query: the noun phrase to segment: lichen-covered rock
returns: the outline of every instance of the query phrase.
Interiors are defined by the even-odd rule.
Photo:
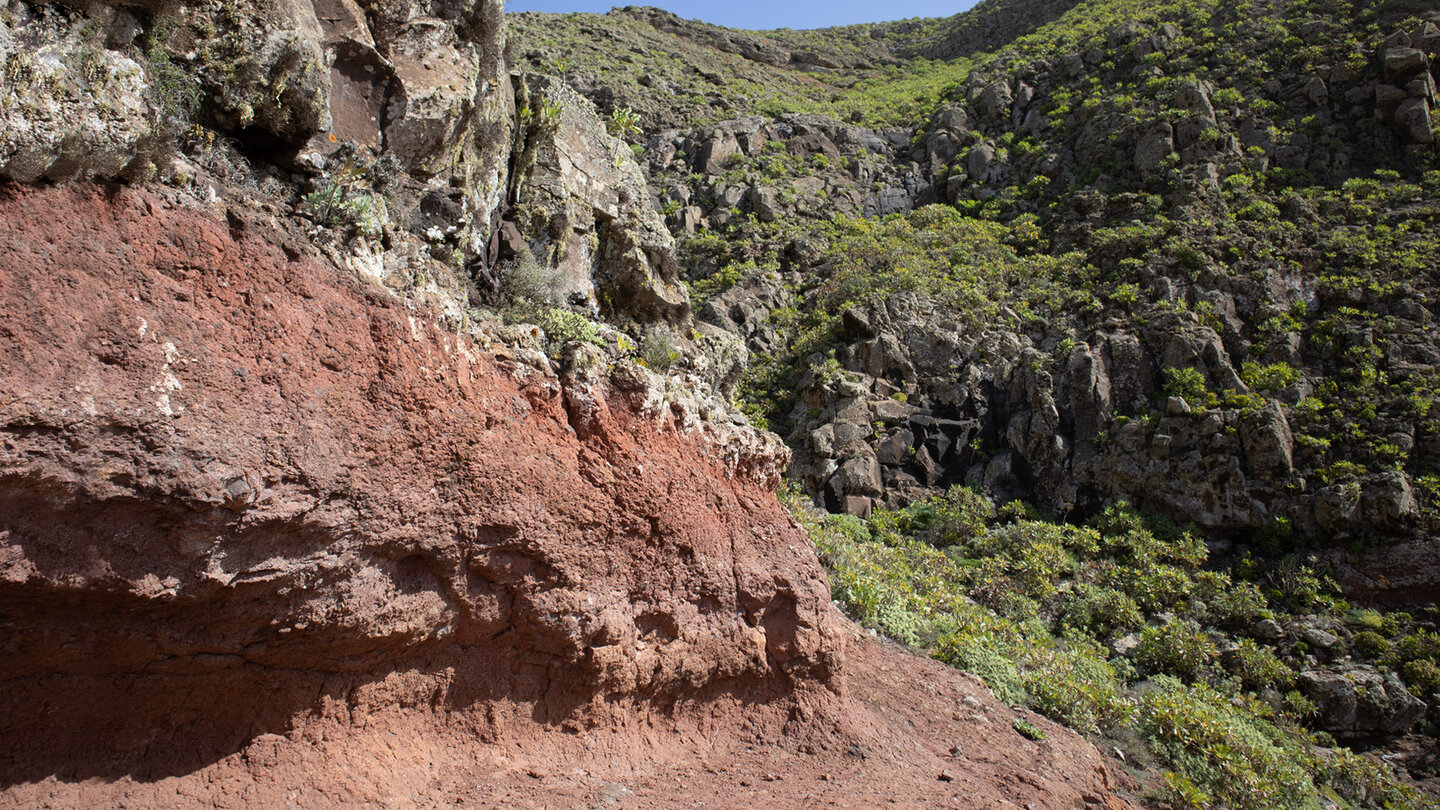
[[[200,3],[179,15],[180,20],[195,26],[195,74],[209,98],[210,109],[222,128],[239,130],[256,128],[296,146],[330,127],[330,75],[322,42],[324,34],[311,0],[249,0],[244,14],[219,2]]]
[[[513,182],[516,217],[537,261],[562,271],[564,288],[558,297],[576,304],[596,307],[601,313],[651,323],[683,324],[690,319],[689,295],[678,277],[674,240],[651,203],[643,175],[626,143],[609,134],[592,104],[566,86],[548,77],[525,77]]]
[[[437,189],[458,188],[454,208],[439,229],[445,250],[485,258],[506,187],[513,122],[513,98],[504,57],[503,3],[491,0],[456,8],[392,2],[375,6],[373,19],[352,0],[249,0],[239,5],[211,0],[186,4],[84,3],[75,7],[6,0],[0,24],[0,59],[7,80],[0,94],[0,177],[25,182],[85,177],[142,179],[169,168],[181,137],[212,146],[222,136],[249,143],[256,158],[320,176],[321,188],[331,188],[359,166],[393,165],[384,204],[390,217],[424,235],[433,227],[424,211]]]
[[[1396,676],[1383,674],[1369,666],[1346,666],[1338,669],[1307,670],[1300,673],[1298,683],[1301,691],[1317,704],[1318,726],[1340,738],[1359,738],[1405,734],[1425,715],[1426,704],[1411,694]]]
[[[154,81],[139,61],[121,50],[107,48],[107,27],[130,28],[135,18],[111,10],[97,22],[61,5],[34,6],[17,0],[6,0],[0,20],[0,144],[0,177],[22,182],[45,180],[60,182],[77,178],[115,178],[130,170],[144,174],[151,155],[158,157],[171,147],[163,142]]]

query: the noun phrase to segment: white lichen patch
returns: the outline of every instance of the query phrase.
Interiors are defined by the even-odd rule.
[[[168,341],[163,344],[165,359],[159,379],[150,387],[150,391],[157,394],[155,405],[156,409],[165,416],[175,417],[184,413],[184,406],[172,403],[171,394],[181,391],[183,387],[172,369],[177,362],[185,362],[181,357],[177,347]]]

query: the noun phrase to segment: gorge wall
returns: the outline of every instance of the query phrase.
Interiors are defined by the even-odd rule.
[[[587,101],[554,84],[508,74],[502,3],[319,2],[43,4],[9,0],[0,6],[0,309],[0,728],[0,806],[480,806],[507,801],[674,806],[677,785],[710,806],[887,800],[957,807],[977,795],[1040,807],[1125,806],[1100,752],[1078,736],[1036,716],[1051,740],[1038,746],[1009,731],[1018,718],[976,680],[877,645],[838,616],[812,544],[774,496],[790,453],[776,436],[751,427],[726,400],[745,354],[737,339],[692,318],[673,247],[631,154]],[[553,284],[521,317],[479,309],[519,266]],[[654,329],[667,336],[664,365],[639,362],[634,341]],[[959,739],[982,755],[955,766]]]

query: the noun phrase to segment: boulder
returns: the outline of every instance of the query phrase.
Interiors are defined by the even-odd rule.
[[[755,186],[750,189],[745,198],[747,205],[761,222],[773,222],[785,212],[780,200],[780,189],[774,186]]]
[[[1343,484],[1336,484],[1324,488],[1317,494],[1314,507],[1316,524],[1322,529],[1332,532],[1341,532],[1348,528],[1358,509],[1360,498],[1360,486],[1352,482]]]
[[[1293,471],[1293,457],[1294,441],[1288,422],[1278,402],[1272,400],[1257,412],[1246,416],[1241,426],[1242,441],[1248,467],[1253,474],[1268,478],[1274,483],[1278,484]]]
[[[914,434],[907,430],[902,429],[893,433],[880,443],[877,449],[877,459],[880,464],[886,466],[896,466],[905,462],[915,440]]]
[[[538,260],[560,271],[563,282],[556,299],[598,307],[603,314],[644,324],[661,322],[680,327],[691,319],[688,293],[678,277],[674,240],[652,202],[643,174],[624,142],[608,134],[593,104],[556,79],[530,75],[522,91],[530,119],[520,134],[513,196],[529,214],[519,225]]]
[[[840,467],[836,476],[839,480],[839,487],[846,496],[877,496],[884,493],[884,485],[879,462],[874,455],[862,455],[844,462]]]
[[[1425,52],[1417,48],[1405,47],[1392,47],[1386,49],[1382,57],[1387,80],[1392,81],[1405,78],[1425,70],[1429,64]]]
[[[1202,121],[1212,123],[1215,119],[1215,113],[1211,100],[1212,91],[1208,83],[1192,81],[1182,82],[1176,92],[1176,106]]]
[[[998,121],[1008,119],[1013,99],[1012,89],[1008,81],[1002,80],[993,83],[985,88],[980,94],[977,103],[978,109],[987,118]]]
[[[1272,619],[1263,619],[1256,622],[1250,630],[1250,635],[1258,639],[1267,640],[1278,640],[1284,637],[1285,633],[1284,630],[1278,622]]]
[[[1166,123],[1159,126],[1141,138],[1135,149],[1134,158],[1134,163],[1137,169],[1142,172],[1151,172],[1158,168],[1164,159],[1174,152],[1174,143],[1173,130],[1170,124]]]
[[[1426,704],[1411,694],[1394,674],[1384,674],[1367,665],[1352,665],[1334,669],[1314,669],[1301,672],[1298,681],[1299,690],[1317,704],[1317,726],[1342,739],[1397,736],[1407,732],[1425,715]]]
[[[1397,129],[1409,142],[1417,144],[1430,144],[1436,140],[1431,119],[1429,101],[1424,98],[1408,98],[1397,105],[1394,114],[1394,121]]]
[[[1404,530],[1420,515],[1419,505],[1407,476],[1399,470],[1390,470],[1367,480],[1363,485],[1365,518],[1382,530],[1396,532]]]

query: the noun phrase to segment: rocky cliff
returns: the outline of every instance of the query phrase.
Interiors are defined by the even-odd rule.
[[[743,806],[848,801],[964,806],[975,796],[1040,807],[1127,806],[1111,792],[1126,784],[1085,740],[1037,716],[1043,745],[1012,731],[1026,715],[999,704],[977,680],[881,645],[836,614],[812,544],[774,496],[790,454],[778,437],[752,427],[726,400],[745,360],[739,340],[693,319],[675,248],[633,155],[586,99],[551,80],[508,73],[502,3],[36,3],[11,0],[0,7],[0,300],[8,317],[0,332],[0,682],[0,806],[446,806],[508,803]]]
[[[697,320],[743,340],[749,359],[735,391],[744,412],[778,431],[794,454],[786,476],[828,517],[812,531],[845,611],[870,627],[985,677],[1000,693],[1078,728],[1112,734],[1121,750],[1138,734],[1149,754],[1173,769],[1158,789],[1174,807],[1428,806],[1385,761],[1434,786],[1440,679],[1440,615],[1433,610],[1440,531],[1440,346],[1434,326],[1440,294],[1440,167],[1436,154],[1440,20],[1433,2],[990,0],[956,17],[805,31],[737,32],[635,7],[600,15],[519,16],[516,56],[590,98],[614,120],[642,120],[645,131],[626,133],[673,235]]]
[[[1118,497],[1206,532],[1219,550],[1264,534],[1282,547],[1415,543],[1436,532],[1437,374],[1434,149],[1437,19],[1432,9],[1400,2],[1337,17],[1322,3],[1279,3],[1252,17],[1214,3],[1174,3],[1139,12],[1126,3],[990,3],[960,17],[904,29],[950,57],[960,77],[910,126],[864,126],[813,113],[751,116],[653,134],[645,150],[653,191],[682,243],[682,265],[698,293],[700,319],[744,337],[754,358],[748,391],[797,455],[789,473],[826,507],[865,515],[873,507],[907,505],[955,483],[1034,502],[1057,514],[1088,515]],[[1343,556],[1351,584],[1379,599],[1427,601],[1437,591],[1414,575],[1351,566],[1364,555]],[[870,97],[874,80],[852,65],[823,78],[852,85],[829,109],[869,103],[859,120],[893,109]],[[982,232],[925,211],[868,235],[852,221],[901,214],[935,203],[1004,227]],[[811,32],[837,50],[861,36],[898,55],[888,27]],[[907,250],[925,231],[984,246],[971,251]],[[613,103],[647,107],[651,91],[618,83]],[[626,69],[666,71],[663,55]]]

